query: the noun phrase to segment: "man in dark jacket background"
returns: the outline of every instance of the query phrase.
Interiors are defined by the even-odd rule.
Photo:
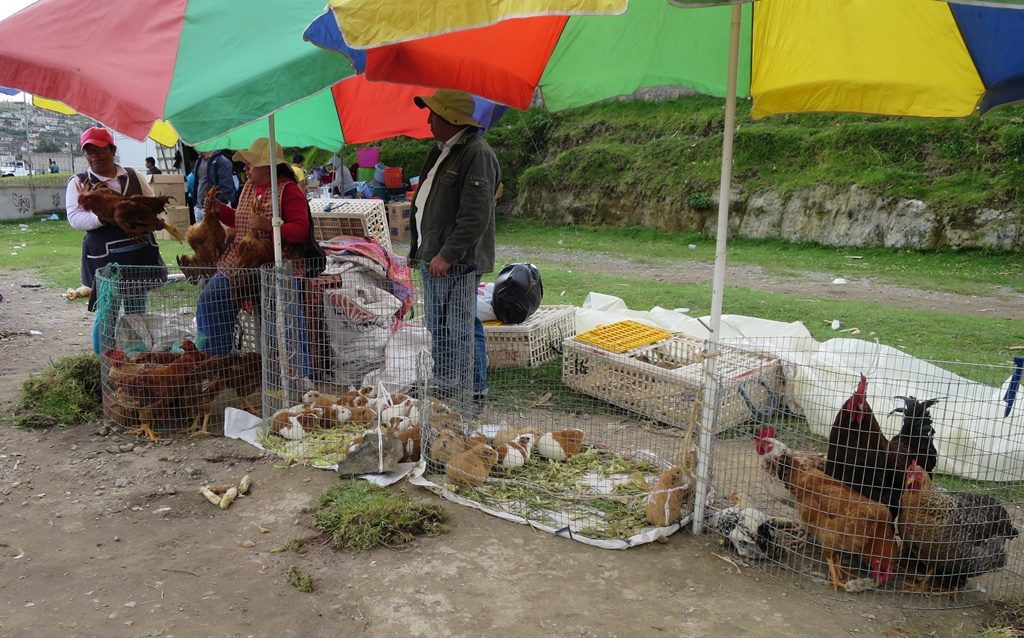
[[[464,92],[441,89],[430,96],[414,98],[418,107],[429,109],[428,122],[438,145],[431,150],[421,173],[420,183],[412,208],[410,258],[424,262],[427,272],[426,322],[432,336],[432,353],[434,361],[434,385],[453,399],[461,398],[471,382],[475,412],[480,409],[487,396],[487,359],[483,327],[477,315],[476,292],[482,274],[493,271],[495,258],[495,198],[500,178],[500,167],[493,151],[480,134],[480,124],[474,117],[474,100]]]

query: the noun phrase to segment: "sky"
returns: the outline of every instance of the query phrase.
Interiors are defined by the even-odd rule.
[[[0,20],[4,19],[33,3],[36,0],[0,0]],[[14,96],[8,96],[0,93],[0,101],[16,101],[20,102],[24,99],[21,93]]]

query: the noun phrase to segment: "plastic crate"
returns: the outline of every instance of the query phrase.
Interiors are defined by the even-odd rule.
[[[566,305],[542,306],[522,324],[510,325],[484,325],[489,369],[495,369],[515,367],[536,367],[558,356],[564,339],[573,335],[575,331],[575,307]]]
[[[676,335],[667,340],[620,354],[579,342],[578,337],[563,341],[563,383],[573,389],[672,426],[687,428],[691,419],[699,419],[705,374],[703,358],[704,342]],[[719,346],[717,371],[723,384],[722,408],[715,428],[716,432],[745,423],[766,418],[784,402],[784,381],[781,361],[727,346]]]
[[[672,336],[670,332],[633,321],[628,320],[601,326],[576,335],[578,341],[615,353],[620,353],[648,345],[668,338]]]
[[[387,251],[392,252],[390,232],[383,202],[378,200],[352,199],[334,199],[314,198],[309,201],[314,227],[314,238],[318,241],[326,241],[340,235],[350,235],[373,238]]]

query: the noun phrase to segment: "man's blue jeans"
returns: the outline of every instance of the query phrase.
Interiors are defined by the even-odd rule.
[[[487,394],[486,370],[487,364],[484,330],[476,312],[476,287],[481,277],[470,271],[464,274],[436,278],[425,275],[426,293],[425,306],[426,326],[432,337],[432,347],[434,383],[439,390],[453,397],[463,397],[471,387],[474,398],[482,400]]]

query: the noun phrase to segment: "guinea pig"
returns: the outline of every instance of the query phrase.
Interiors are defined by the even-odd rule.
[[[469,487],[478,486],[484,483],[492,468],[497,462],[498,456],[496,450],[487,444],[479,444],[454,455],[448,460],[445,469],[446,476],[452,484]]]

